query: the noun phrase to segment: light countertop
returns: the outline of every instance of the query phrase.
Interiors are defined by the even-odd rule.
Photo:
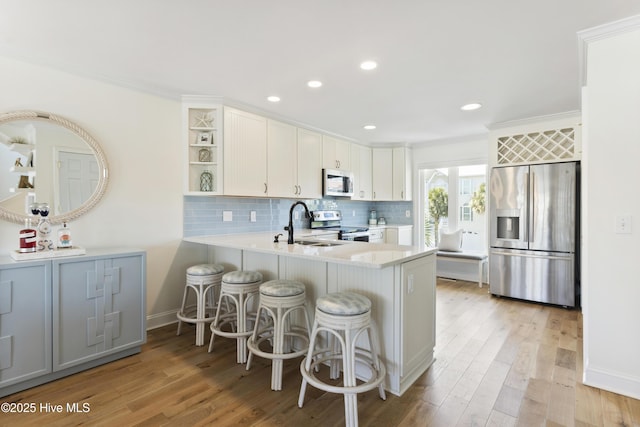
[[[310,259],[327,262],[337,263],[370,268],[384,268],[435,253],[435,248],[424,249],[414,246],[408,246],[380,243],[373,243],[346,241],[330,241],[336,246],[318,246],[297,244],[287,245],[287,235],[280,236],[280,243],[273,243],[275,232],[265,232],[263,233],[252,233],[187,237],[182,240],[189,242],[222,247],[287,256]],[[323,240],[312,238],[315,233],[304,229],[295,233],[295,240],[300,239],[323,242]]]

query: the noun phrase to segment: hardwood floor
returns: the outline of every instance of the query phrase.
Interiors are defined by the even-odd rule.
[[[358,396],[359,421],[361,426],[509,426],[640,426],[640,401],[581,385],[582,359],[582,321],[580,312],[492,297],[474,283],[439,280],[437,290],[437,342],[435,363],[401,398],[388,394],[386,401],[380,401],[375,390]],[[217,338],[213,354],[208,354],[206,347],[194,347],[194,328],[188,328],[177,338],[175,324],[148,332],[148,341],[141,353],[91,370],[0,399],[0,402],[36,403],[38,409],[36,414],[0,414],[0,426],[68,426],[72,425],[111,426],[281,425],[292,426],[339,426],[344,424],[343,400],[341,395],[327,394],[308,386],[303,409],[296,407],[300,383],[299,359],[284,362],[283,392],[270,391],[270,362],[256,357],[249,372],[235,362],[235,341]],[[66,403],[88,404],[87,413],[67,413]],[[40,403],[64,406],[62,414],[40,410]]]

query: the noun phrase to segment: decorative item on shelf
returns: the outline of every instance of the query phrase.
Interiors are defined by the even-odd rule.
[[[19,231],[19,240],[20,244],[19,253],[29,253],[36,252],[37,235],[37,231],[32,227],[32,219],[28,218],[25,220],[25,224],[24,229]]]
[[[34,165],[34,154],[32,150],[28,155],[27,158],[27,162],[26,166],[29,167],[33,167]]]
[[[214,113],[210,112],[203,112],[198,114],[195,118],[195,127],[212,128],[215,118]]]
[[[195,143],[199,145],[212,145],[213,143],[213,133],[211,132],[198,132],[197,136],[196,141]]]
[[[22,162],[21,164],[21,159],[18,157],[15,162],[14,165],[14,166],[19,167],[23,167]]]
[[[19,188],[34,188],[34,187],[29,181],[29,177],[26,175],[21,175],[19,180],[18,187]]]
[[[213,191],[213,176],[211,172],[209,171],[203,171],[200,176],[200,191],[206,192],[210,192]]]
[[[58,243],[57,245],[58,249],[67,248],[72,248],[71,232],[67,225],[65,221],[62,228],[58,230]]]
[[[198,154],[198,158],[200,162],[211,162],[212,160],[212,154],[210,149],[206,148],[203,148],[199,150]]]
[[[37,251],[53,250],[54,248],[53,242],[50,238],[51,230],[51,226],[48,217],[50,211],[48,203],[33,203],[30,208],[33,215],[41,215],[37,227]]]

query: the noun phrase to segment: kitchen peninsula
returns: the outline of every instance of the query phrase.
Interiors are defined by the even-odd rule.
[[[285,236],[284,241],[274,242],[274,233],[256,233],[187,237],[184,241],[208,246],[209,261],[224,264],[228,271],[239,269],[260,271],[264,276],[264,280],[281,279],[299,280],[306,285],[309,302],[313,303],[318,298],[328,293],[342,291],[355,291],[368,297],[372,303],[372,314],[377,324],[382,340],[382,357],[386,365],[387,375],[385,386],[388,391],[399,396],[432,364],[435,341],[435,249],[422,249],[417,247],[386,244],[321,240],[306,230],[296,231],[296,244],[287,244]]]

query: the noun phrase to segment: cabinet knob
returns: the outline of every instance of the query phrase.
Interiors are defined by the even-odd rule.
[[[264,183],[264,191],[265,195],[267,192],[267,187],[268,189],[267,184],[268,183]]]

